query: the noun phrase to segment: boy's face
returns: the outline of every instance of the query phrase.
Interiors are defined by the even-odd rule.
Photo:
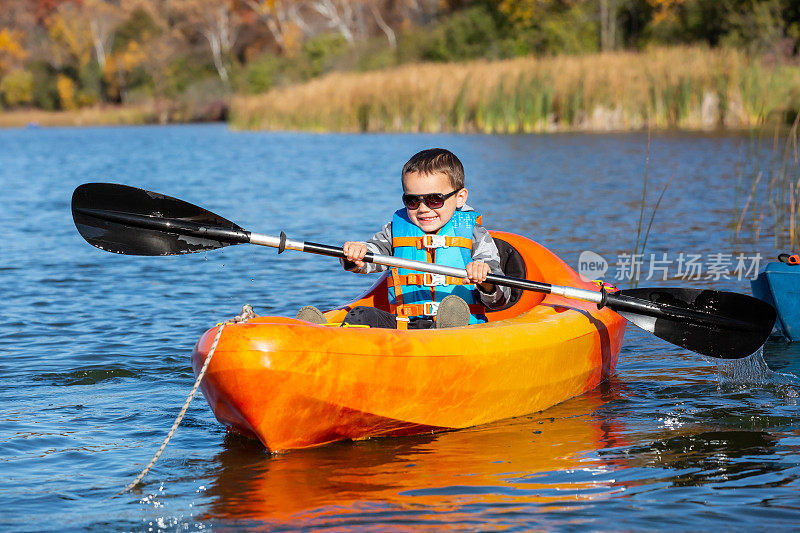
[[[421,229],[427,233],[435,233],[451,219],[456,209],[464,206],[468,196],[467,188],[462,188],[458,193],[446,199],[444,205],[437,209],[431,209],[422,201],[417,209],[406,208],[410,220]],[[422,174],[415,172],[405,173],[402,180],[405,193],[419,195],[438,193],[445,195],[452,192],[453,188],[447,175],[443,173]]]

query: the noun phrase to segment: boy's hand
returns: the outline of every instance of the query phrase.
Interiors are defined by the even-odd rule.
[[[495,285],[490,283],[485,283],[486,278],[490,271],[489,265],[480,261],[472,261],[466,265],[467,279],[470,283],[475,283],[484,293],[492,293],[495,289]]]
[[[355,264],[360,270],[365,264],[363,260],[367,252],[367,247],[366,243],[349,241],[343,245],[343,251],[345,254],[346,260]]]

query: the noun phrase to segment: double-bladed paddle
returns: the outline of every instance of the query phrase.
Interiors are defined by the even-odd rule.
[[[78,231],[91,245],[110,252],[132,255],[172,255],[207,251],[230,245],[248,243],[277,248],[280,253],[288,249],[345,259],[342,247],[291,240],[282,232],[279,237],[249,232],[228,220],[193,204],[161,194],[119,184],[89,183],[77,187],[72,197],[72,215]],[[550,284],[507,276],[490,274],[486,282],[591,302],[614,310],[636,325],[669,342],[707,356],[724,359],[735,359],[749,356],[762,346],[772,330],[776,316],[774,308],[766,302],[739,293],[687,288],[640,288],[610,293]],[[446,266],[382,255],[367,253],[363,261],[437,274],[465,278],[465,270]]]

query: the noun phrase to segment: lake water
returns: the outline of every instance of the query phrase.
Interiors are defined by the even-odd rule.
[[[550,529],[759,528],[800,524],[800,348],[776,339],[766,345],[763,356],[724,368],[629,326],[616,374],[596,390],[531,416],[440,434],[350,442],[271,456],[257,443],[227,434],[198,395],[164,454],[135,492],[113,497],[145,467],[169,429],[195,379],[188,360],[194,343],[210,325],[236,315],[247,302],[260,314],[293,315],[301,305],[333,306],[361,292],[373,279],[342,272],[334,259],[246,245],[177,257],[131,257],[105,253],[86,244],[74,229],[69,208],[72,190],[85,181],[111,181],[154,190],[201,205],[254,231],[331,244],[371,236],[400,204],[399,168],[417,150],[440,145],[455,151],[466,165],[470,203],[483,212],[485,225],[534,237],[576,267],[581,252],[592,251],[611,263],[605,279],[625,286],[625,257],[635,246],[648,141],[647,134],[519,136],[413,135],[319,135],[295,133],[236,133],[218,125],[205,126],[0,130],[0,201],[2,306],[0,310],[0,529],[15,531],[76,529],[166,531],[244,527],[281,530],[370,528]],[[748,151],[748,137],[663,134],[652,137],[645,224],[661,189],[674,175],[654,220],[646,251],[661,259],[662,271],[643,269],[641,285],[683,285],[749,292],[747,280],[715,275],[722,263],[742,274],[757,252],[770,259],[779,252],[768,234],[734,245],[731,240],[737,182]],[[709,279],[685,280],[690,253]]]

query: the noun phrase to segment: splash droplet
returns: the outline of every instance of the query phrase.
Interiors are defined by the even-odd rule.
[[[800,385],[800,378],[790,373],[782,373],[771,370],[764,359],[762,347],[749,357],[741,359],[727,360],[714,360],[717,366],[718,374],[718,387],[737,388],[744,390],[749,390],[754,387],[770,389],[783,398],[797,398]]]

